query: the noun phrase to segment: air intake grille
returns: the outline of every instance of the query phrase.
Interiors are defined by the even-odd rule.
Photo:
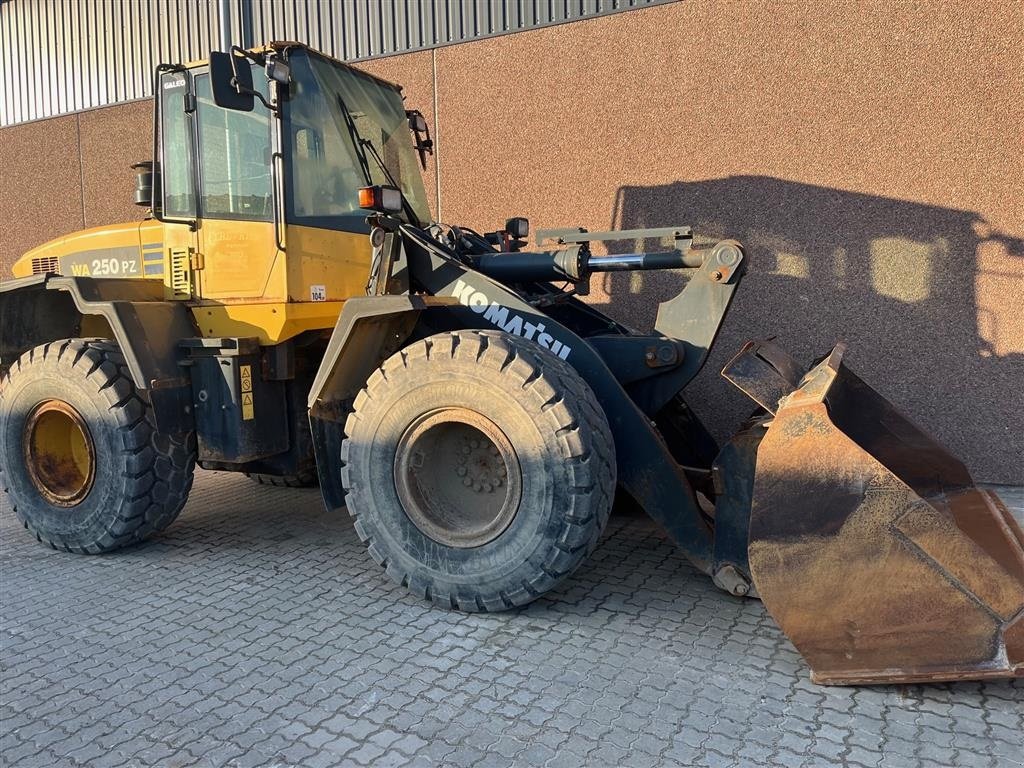
[[[41,257],[33,258],[31,263],[32,267],[32,274],[59,273],[59,268],[58,259],[55,255],[50,257]]]
[[[189,249],[185,248],[171,249],[170,256],[171,265],[170,274],[170,286],[173,299],[190,299],[192,293],[190,255]]]

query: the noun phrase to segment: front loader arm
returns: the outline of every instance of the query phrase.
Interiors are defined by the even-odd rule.
[[[714,558],[712,528],[701,511],[693,486],[651,418],[678,394],[703,366],[744,271],[744,253],[734,241],[723,241],[710,248],[690,249],[688,230],[680,230],[675,239],[684,245],[670,252],[591,257],[585,243],[588,238],[607,239],[606,233],[574,233],[564,248],[534,253],[483,253],[458,256],[418,228],[377,219],[386,233],[377,249],[368,297],[350,300],[343,311],[309,401],[318,453],[334,456],[346,415],[345,404],[376,365],[407,340],[417,322],[437,328],[494,328],[530,340],[571,364],[590,385],[606,412],[615,440],[620,485],[659,523],[698,568],[710,573]],[[655,335],[633,335],[608,319],[607,332],[593,333],[594,320],[577,329],[571,307],[544,292],[542,300],[530,302],[530,285],[563,278],[583,285],[593,272],[682,268],[696,269],[681,294],[660,307]],[[405,284],[424,295],[384,296],[382,287],[394,288],[394,267],[399,264]],[[343,501],[337,482],[322,483],[328,507],[339,507]],[[359,359],[366,370],[353,375],[345,372],[348,360]],[[360,354],[339,353],[355,343]]]
[[[403,227],[401,236],[392,242],[404,251],[379,261],[403,264],[409,279],[423,294],[403,295],[378,295],[349,299],[341,313],[308,401],[325,503],[331,509],[340,507],[345,501],[335,465],[351,400],[367,377],[385,358],[405,344],[419,324],[433,328],[493,328],[531,340],[572,365],[594,390],[608,417],[616,445],[619,482],[650,515],[662,525],[692,563],[707,572],[712,564],[712,531],[701,512],[692,486],[649,417],[645,415],[610,369],[596,346],[510,289],[459,260],[416,229]],[[389,284],[389,274],[378,275],[377,285]]]
[[[702,368],[717,337],[746,267],[744,251],[735,241],[725,240],[706,250],[702,263],[678,295],[659,306],[654,329],[666,337],[676,340],[682,348],[682,360],[680,365],[659,375],[643,380],[633,387],[631,393],[635,401],[649,414],[655,414],[691,381]]]
[[[615,439],[619,482],[651,517],[664,526],[670,536],[694,565],[707,573],[712,563],[712,531],[702,515],[695,493],[682,468],[676,463],[664,441],[650,420],[616,378],[594,346],[498,282],[460,262],[413,230],[405,237],[411,279],[433,296],[454,298],[458,304],[444,310],[451,313],[464,328],[495,328],[531,339],[572,365],[589,384],[606,412]]]

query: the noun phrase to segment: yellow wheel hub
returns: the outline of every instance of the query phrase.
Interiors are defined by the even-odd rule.
[[[80,414],[69,404],[56,400],[48,400],[35,407],[28,418],[24,434],[24,454],[29,477],[45,500],[57,506],[70,507],[80,503],[91,490],[95,474],[95,452],[90,432]]]

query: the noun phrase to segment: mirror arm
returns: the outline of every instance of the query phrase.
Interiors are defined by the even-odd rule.
[[[233,54],[237,54],[241,57],[251,61],[258,66],[265,66],[266,62],[266,57],[262,54],[258,54],[252,53],[236,45],[232,45],[229,53]],[[232,59],[233,70],[237,73],[234,59]]]
[[[255,97],[270,111],[276,115],[278,112],[278,108],[274,106],[260,93],[254,90],[237,86],[233,78],[232,83],[240,93],[250,93]]]
[[[267,109],[277,115],[279,110],[274,106],[258,91],[241,86],[238,81],[238,75],[237,62],[238,58],[243,58],[251,61],[258,66],[265,66],[266,61],[266,57],[260,54],[254,54],[236,45],[232,45],[230,51],[233,77],[230,83],[239,94],[250,94],[257,98]]]

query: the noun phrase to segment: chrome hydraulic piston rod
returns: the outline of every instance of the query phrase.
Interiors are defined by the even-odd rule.
[[[585,244],[573,244],[553,250],[533,252],[500,252],[477,255],[474,259],[474,268],[493,278],[508,283],[524,282],[575,281],[585,280],[590,274],[601,272],[698,268],[703,264],[707,251],[700,249],[674,250],[661,252],[621,254],[596,256],[590,254]]]

